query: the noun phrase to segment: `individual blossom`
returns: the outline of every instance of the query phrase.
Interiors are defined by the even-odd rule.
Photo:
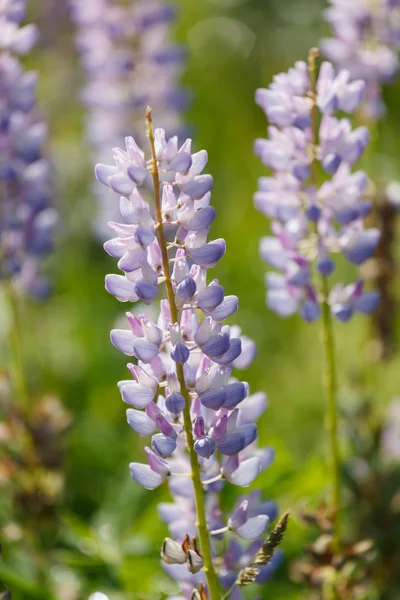
[[[362,279],[348,285],[337,284],[329,288],[328,281],[335,269],[338,254],[357,267],[373,256],[380,237],[379,230],[375,228],[365,229],[364,219],[371,209],[371,204],[364,198],[368,180],[364,172],[354,170],[355,165],[362,155],[369,140],[368,130],[364,127],[353,129],[348,118],[339,117],[337,113],[353,113],[363,99],[364,83],[360,80],[351,81],[349,72],[344,70],[336,74],[331,64],[325,61],[314,84],[306,62],[299,62],[287,72],[277,75],[268,89],[257,89],[256,102],[264,111],[269,121],[268,138],[256,140],[255,152],[273,173],[261,178],[255,198],[256,208],[271,219],[271,236],[264,237],[260,244],[261,258],[276,270],[267,274],[267,305],[281,316],[288,316],[298,311],[307,322],[319,318],[322,303],[326,300],[334,316],[341,321],[348,321],[355,312],[369,313],[377,307],[378,293],[364,290]],[[324,288],[322,294],[316,279],[321,279]]]
[[[180,134],[182,130],[181,113],[188,100],[187,92],[179,84],[185,56],[184,48],[171,42],[171,29],[176,17],[175,7],[158,0],[144,0],[125,2],[114,2],[110,0],[93,0],[89,3],[78,0],[69,0],[72,18],[77,28],[76,43],[85,75],[86,81],[81,93],[81,99],[87,108],[86,123],[87,138],[92,148],[93,164],[111,160],[111,148],[122,145],[125,137],[133,129],[138,142],[144,142],[141,123],[146,106],[150,104],[154,109],[156,117],[163,121],[168,132]],[[100,237],[105,239],[109,232],[106,222],[119,216],[114,203],[107,190],[96,184],[94,191],[99,203],[95,227]]]
[[[48,293],[50,285],[42,270],[42,258],[52,250],[52,238],[57,219],[56,211],[51,205],[52,196],[50,164],[43,153],[47,134],[46,124],[39,119],[36,108],[36,98],[37,72],[25,72],[18,57],[28,53],[34,45],[38,36],[37,28],[32,24],[21,26],[25,12],[25,1],[3,0],[0,5],[0,190],[0,281],[10,280],[15,288],[22,292],[40,298]]]
[[[238,309],[238,297],[227,294],[217,279],[208,280],[207,273],[224,255],[226,248],[224,239],[208,240],[208,234],[216,213],[211,202],[212,176],[203,173],[208,157],[206,151],[192,152],[190,139],[179,146],[177,137],[167,138],[163,129],[152,130],[151,110],[147,110],[147,121],[151,153],[148,157],[132,137],[126,138],[126,149],[113,149],[114,165],[97,164],[96,178],[120,197],[119,204],[124,223],[111,222],[110,226],[117,236],[103,244],[106,251],[117,260],[121,274],[106,275],[106,289],[122,302],[138,302],[157,308],[158,317],[152,319],[146,310],[127,314],[129,328],[111,331],[111,340],[114,346],[135,360],[127,365],[131,377],[118,383],[122,399],[128,405],[127,420],[132,429],[147,440],[145,449],[146,462],[131,462],[130,469],[132,479],[150,491],[167,481],[174,502],[159,505],[160,516],[169,524],[171,537],[163,543],[162,556],[166,570],[179,581],[184,597],[219,598],[219,586],[225,587],[222,564],[225,555],[223,539],[240,540],[242,562],[235,553],[235,568],[240,569],[253,544],[260,546],[265,532],[276,511],[273,503],[263,501],[259,492],[240,498],[229,517],[222,512],[219,495],[226,482],[246,488],[272,463],[274,454],[271,448],[257,449],[257,421],[267,406],[265,394],[249,394],[249,385],[233,376],[234,367],[246,367],[255,356],[254,344],[236,328],[224,323]],[[147,202],[138,190],[147,184],[150,171],[154,189],[154,205]],[[161,296],[160,289],[166,291],[166,299]]]
[[[343,0],[329,0],[330,5],[324,12],[325,20],[330,24],[334,37],[321,39],[321,51],[339,69],[347,69],[352,80],[361,79],[366,82],[366,91],[362,109],[367,118],[376,119],[383,115],[385,108],[382,99],[382,86],[386,83],[392,81],[398,71],[399,65],[400,35],[400,4],[395,0],[354,0],[350,2]]]

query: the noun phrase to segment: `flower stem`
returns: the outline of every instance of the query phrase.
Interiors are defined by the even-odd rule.
[[[339,544],[341,535],[341,486],[340,469],[341,461],[338,434],[337,382],[334,338],[333,334],[332,317],[330,307],[328,303],[329,290],[327,278],[322,276],[322,291],[323,295],[322,310],[322,328],[323,342],[325,357],[325,371],[328,407],[327,418],[327,423],[331,452],[331,467],[332,495],[331,506],[333,514],[334,524],[334,533],[336,544]]]
[[[322,301],[323,342],[325,357],[325,374],[327,393],[327,425],[330,443],[332,492],[331,508],[333,513],[334,523],[334,535],[336,544],[339,544],[341,533],[341,519],[340,510],[341,506],[340,453],[338,435],[337,383],[335,352],[331,310],[328,302],[329,294],[328,278],[321,275]],[[309,51],[308,61],[311,89],[311,94],[313,103],[312,110],[312,135],[313,157],[311,164],[311,179],[316,190],[318,186],[318,169],[317,165],[318,145],[319,141],[318,136],[317,78],[316,63],[319,56],[319,51],[316,47]],[[319,237],[318,227],[315,225],[315,234]]]
[[[10,316],[9,333],[9,347],[11,359],[10,374],[14,396],[21,406],[29,407],[29,400],[25,375],[21,337],[21,328],[18,301],[15,291],[10,281],[6,281],[4,287],[4,293]]]
[[[186,400],[183,412],[185,434],[189,453],[197,516],[197,527],[199,535],[200,547],[204,562],[204,569],[207,581],[210,600],[219,600],[220,596],[218,579],[213,562],[209,531],[207,526],[205,506],[204,490],[200,474],[200,468],[195,450],[190,411],[191,401],[190,394],[185,382],[183,366],[176,364],[177,376],[181,389],[181,393]],[[167,294],[172,322],[178,324],[178,315],[172,283],[170,276],[170,267],[162,217],[161,202],[161,189],[152,123],[151,109],[149,107],[146,112],[147,134],[150,142],[152,158],[152,174],[154,186],[154,194],[160,246]]]

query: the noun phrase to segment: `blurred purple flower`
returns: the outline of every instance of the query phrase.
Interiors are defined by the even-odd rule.
[[[54,230],[57,220],[57,213],[51,206],[52,193],[50,164],[44,156],[43,148],[47,137],[47,127],[39,118],[36,111],[36,94],[37,72],[25,72],[17,56],[27,54],[37,41],[38,33],[34,24],[20,25],[25,15],[25,0],[4,0],[0,5],[0,182],[1,189],[0,226],[0,280],[10,279],[17,290],[39,299],[45,297],[50,291],[50,283],[42,272],[42,261],[44,256],[52,251]]]
[[[133,129],[139,142],[145,142],[141,124],[146,106],[152,105],[156,120],[161,120],[169,133],[180,135],[183,129],[181,115],[188,101],[188,93],[179,83],[185,59],[184,47],[170,43],[171,28],[176,16],[176,8],[159,0],[141,0],[122,3],[109,0],[93,0],[86,2],[79,0],[69,0],[73,20],[77,28],[76,44],[86,78],[86,84],[81,93],[81,99],[87,107],[86,126],[87,136],[92,149],[93,163],[111,160],[111,149],[122,144],[125,136]],[[93,189],[99,201],[95,226],[100,238],[105,239],[108,234],[107,222],[118,218],[119,213],[114,201],[102,186],[98,185]],[[114,191],[125,193],[121,187]],[[143,173],[141,164],[137,169]]]
[[[383,115],[385,109],[381,95],[382,84],[392,80],[398,71],[399,63],[398,56],[400,48],[400,6],[397,1],[389,0],[376,0],[372,3],[368,0],[329,0],[330,6],[324,12],[325,18],[332,28],[333,38],[323,38],[320,45],[323,53],[338,69],[347,69],[352,80],[361,79],[366,82],[366,92],[362,108],[368,118],[376,119]]]
[[[323,278],[331,276],[335,268],[334,255],[341,253],[351,264],[360,265],[373,256],[380,237],[378,229],[364,229],[364,217],[371,211],[371,204],[363,197],[367,186],[367,177],[362,171],[352,172],[352,168],[362,155],[369,140],[368,130],[363,126],[353,130],[348,119],[334,116],[337,111],[354,112],[362,101],[364,85],[360,80],[351,81],[347,70],[335,74],[332,65],[326,62],[321,65],[314,95],[306,62],[298,62],[289,72],[277,75],[268,89],[256,90],[256,100],[269,119],[268,138],[256,140],[255,151],[265,165],[273,171],[273,176],[261,177],[255,199],[256,208],[272,220],[272,235],[261,240],[260,253],[264,261],[280,272],[267,273],[267,305],[284,318],[297,312],[308,322],[319,318],[321,301],[314,282],[313,265]],[[377,307],[378,298],[375,292],[363,292],[361,283],[354,287],[335,288],[328,299],[332,312],[339,320],[346,321],[355,311],[369,313]],[[316,175],[320,169],[327,174],[319,187]],[[313,130],[317,112],[322,116],[318,131]]]

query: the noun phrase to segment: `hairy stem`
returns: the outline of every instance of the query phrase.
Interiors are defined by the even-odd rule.
[[[200,468],[194,446],[194,440],[192,430],[192,424],[190,412],[191,400],[186,384],[182,365],[176,364],[177,375],[181,389],[181,393],[186,402],[183,412],[186,440],[189,453],[197,516],[197,527],[199,535],[200,547],[204,562],[204,569],[207,581],[210,600],[219,600],[220,596],[218,579],[213,562],[209,531],[207,525],[206,518],[204,490],[200,475]],[[178,315],[172,283],[170,276],[170,265],[168,257],[167,245],[164,232],[161,205],[161,189],[157,161],[152,123],[151,109],[149,107],[146,112],[147,134],[150,142],[152,158],[152,174],[154,186],[154,194],[160,246],[162,257],[164,276],[171,316],[173,323],[178,323]]]
[[[340,466],[341,462],[338,435],[337,381],[334,340],[331,311],[328,301],[329,289],[327,277],[321,276],[322,305],[323,341],[325,360],[325,374],[327,393],[327,424],[330,446],[330,452],[332,492],[331,506],[334,520],[334,532],[336,543],[339,543],[341,532],[340,518],[341,498]],[[316,102],[317,89],[316,88],[317,81],[316,62],[320,53],[316,47],[309,51],[308,63],[313,104],[312,111],[312,130],[313,158],[311,166],[311,176],[313,187],[318,188],[317,150],[318,146],[318,110]],[[318,229],[315,225],[315,234],[319,237]]]

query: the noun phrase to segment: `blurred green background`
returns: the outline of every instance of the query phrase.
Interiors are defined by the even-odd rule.
[[[127,426],[116,382],[126,376],[126,359],[109,344],[109,331],[126,309],[104,290],[104,275],[117,269],[93,235],[91,223],[97,204],[91,193],[92,167],[83,127],[84,110],[76,97],[83,80],[73,43],[73,32],[63,0],[31,0],[28,17],[38,23],[43,41],[24,63],[40,72],[39,94],[42,109],[50,124],[50,152],[56,172],[57,205],[62,217],[56,252],[48,264],[56,286],[52,297],[43,304],[25,306],[24,339],[25,362],[33,403],[44,393],[59,396],[74,418],[67,438],[66,487],[56,526],[43,537],[43,547],[54,546],[49,577],[56,587],[55,598],[65,600],[84,599],[99,590],[113,600],[136,598],[157,598],[176,589],[159,565],[159,548],[167,529],[156,517],[156,505],[166,491],[146,492],[129,479],[128,462],[143,457],[142,441]],[[252,198],[259,176],[266,171],[252,152],[254,138],[265,134],[266,119],[253,101],[255,88],[268,84],[273,74],[288,68],[296,60],[305,58],[309,48],[316,45],[322,32],[321,19],[323,0],[178,0],[180,15],[175,35],[188,46],[188,64],[184,79],[194,98],[186,119],[193,124],[196,147],[209,150],[209,171],[214,177],[213,203],[218,212],[211,235],[227,239],[227,253],[212,273],[223,283],[226,293],[239,295],[240,309],[233,319],[258,344],[258,357],[245,376],[253,391],[266,390],[271,405],[259,424],[260,443],[276,447],[276,461],[256,482],[268,497],[278,500],[281,511],[291,507],[294,516],[283,547],[288,557],[298,554],[309,533],[296,521],[296,506],[316,505],[326,491],[324,412],[324,394],[321,381],[322,359],[319,324],[308,325],[295,318],[283,321],[265,308],[264,267],[258,256],[258,239],[268,231],[267,221],[253,209]],[[399,390],[398,361],[365,369],[368,321],[359,317],[347,325],[336,325],[342,396],[352,401],[351,380],[367,380],[379,411]],[[14,544],[4,541],[4,559],[0,576],[13,590],[14,600],[51,597],[43,592],[23,540]],[[381,128],[388,158],[380,162],[393,178],[400,168],[397,148],[399,133],[398,90],[392,86],[388,98],[390,117]],[[256,592],[262,597],[289,600],[300,597],[301,589],[289,582],[285,564],[271,583]]]

